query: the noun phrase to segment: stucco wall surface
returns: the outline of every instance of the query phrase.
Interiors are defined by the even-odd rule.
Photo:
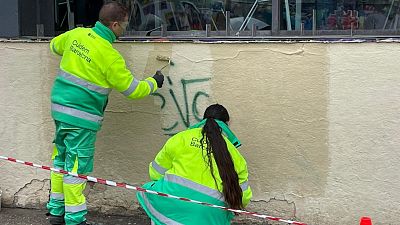
[[[116,47],[125,58],[129,69],[139,78],[144,78],[152,74],[166,63],[155,60],[157,55],[170,56],[175,65],[164,70],[166,77],[164,87],[153,96],[140,100],[129,101],[116,91],[112,92],[106,113],[103,127],[98,136],[93,176],[140,185],[148,180],[147,167],[169,136],[184,129],[200,120],[207,105],[217,102],[226,106],[232,116],[231,127],[243,144],[240,150],[247,160],[254,197],[248,210],[305,222],[311,224],[335,225],[340,224],[357,224],[360,216],[371,216],[375,224],[396,224],[400,205],[399,146],[400,77],[399,70],[400,45],[393,43],[342,43],[334,44],[312,43],[282,44],[272,43],[230,44],[172,43],[115,43]],[[39,164],[50,165],[54,127],[50,114],[50,90],[58,68],[59,58],[48,51],[48,43],[22,43],[0,42],[0,155],[7,156]],[[46,204],[49,188],[49,173],[44,171],[0,160],[0,188],[3,192],[2,206],[42,208]],[[125,214],[134,212],[138,209],[133,191],[103,186],[98,184],[86,190],[89,208],[107,213]]]

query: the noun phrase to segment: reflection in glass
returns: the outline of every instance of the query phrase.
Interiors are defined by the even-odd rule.
[[[124,0],[119,1],[129,8],[129,20],[128,31],[145,31],[150,32],[161,29],[161,25],[164,24],[168,31],[182,31],[205,30],[206,24],[210,24],[213,31],[225,30],[226,22],[226,17],[225,12],[230,10],[230,29],[237,32],[242,26],[242,30],[251,30],[254,23],[257,30],[271,30],[272,4],[270,0],[193,0],[189,1],[179,0]]]
[[[351,29],[356,30],[374,30],[378,29],[382,30],[399,29],[400,1],[394,0],[338,0],[334,1],[324,0],[316,0],[312,1],[306,0],[281,0],[281,30],[297,30],[301,29],[308,30],[312,30],[313,26],[313,14],[316,22],[316,29],[321,30],[347,30]]]

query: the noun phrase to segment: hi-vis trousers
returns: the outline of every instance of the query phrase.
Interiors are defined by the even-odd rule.
[[[54,167],[60,169],[79,174],[89,174],[93,169],[93,159],[95,147],[96,135],[96,131],[82,128],[55,120],[56,128],[56,132],[54,142],[55,143],[54,150],[52,157]],[[81,223],[86,220],[85,216],[87,212],[86,200],[83,192],[86,186],[86,180],[68,175],[64,175],[59,173],[51,172],[51,187],[50,200],[47,205],[50,214],[57,216],[64,216],[65,222],[66,225],[75,225]]]

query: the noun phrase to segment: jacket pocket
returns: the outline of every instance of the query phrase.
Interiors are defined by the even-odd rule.
[[[95,148],[93,147],[89,148],[81,148],[77,150],[78,162],[78,174],[87,174],[92,172],[93,170],[94,156],[94,152]]]

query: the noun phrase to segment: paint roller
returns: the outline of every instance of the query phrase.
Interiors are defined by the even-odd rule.
[[[156,60],[164,62],[169,62],[157,71],[160,71],[166,67],[170,65],[173,66],[174,64],[171,60],[171,58],[166,56],[158,55],[156,56]]]

